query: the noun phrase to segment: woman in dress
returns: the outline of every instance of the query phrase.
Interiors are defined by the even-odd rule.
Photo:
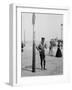
[[[56,57],[62,57],[62,53],[60,47],[60,42],[58,42],[57,51],[56,53]]]

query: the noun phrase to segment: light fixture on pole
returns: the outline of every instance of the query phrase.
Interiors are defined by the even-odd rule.
[[[61,41],[63,38],[63,24],[61,24]]]

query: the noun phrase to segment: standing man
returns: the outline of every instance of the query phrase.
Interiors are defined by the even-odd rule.
[[[41,70],[44,70],[42,69],[46,70],[45,65],[46,65],[45,54],[45,47],[47,50],[47,45],[45,43],[45,38],[43,37],[42,36],[40,44],[38,45],[37,49],[39,52],[41,63]]]

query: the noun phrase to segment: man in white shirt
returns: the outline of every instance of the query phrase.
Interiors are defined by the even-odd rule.
[[[46,70],[45,65],[46,65],[45,54],[45,49],[47,49],[47,45],[45,43],[45,38],[43,37],[42,36],[40,44],[38,45],[37,50],[39,51],[41,63],[41,70],[44,70],[42,69]]]

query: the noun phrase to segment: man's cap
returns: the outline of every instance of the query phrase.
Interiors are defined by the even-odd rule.
[[[40,39],[44,40],[46,38],[43,37]]]

